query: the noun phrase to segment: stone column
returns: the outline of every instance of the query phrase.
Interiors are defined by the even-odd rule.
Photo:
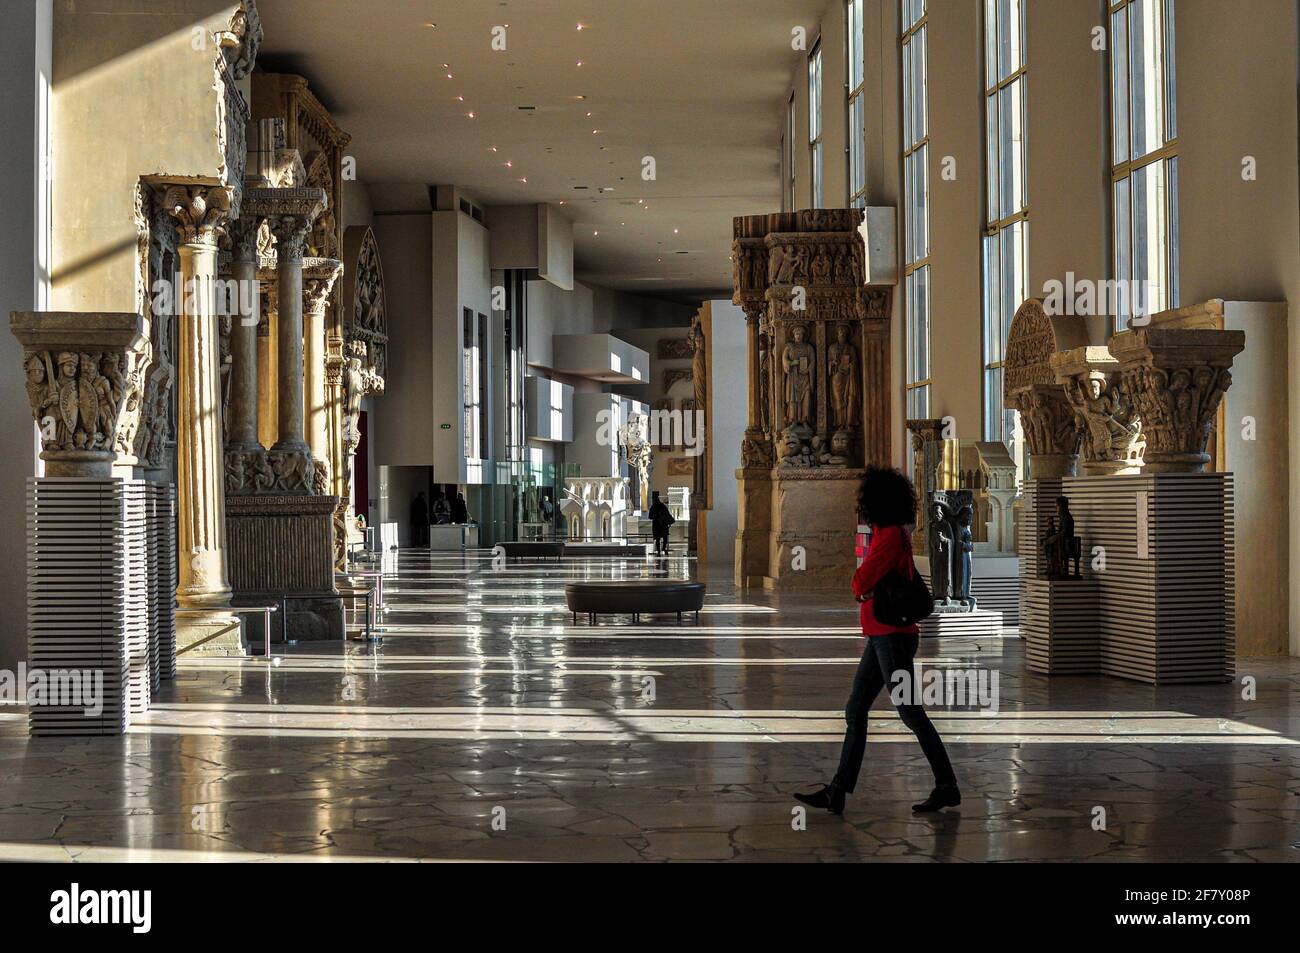
[[[258,410],[257,414],[259,443],[264,447],[271,447],[278,438],[278,411],[276,397],[278,374],[278,356],[276,352],[276,338],[278,322],[278,290],[276,285],[274,259],[262,258],[259,271],[262,293],[263,315],[257,329],[257,392]]]
[[[277,279],[279,295],[279,308],[277,326],[277,348],[280,372],[277,385],[279,438],[272,449],[276,451],[305,451],[309,448],[305,438],[305,417],[303,325],[303,255],[305,240],[310,228],[310,219],[301,216],[283,215],[272,219],[272,229],[277,241]]]
[[[227,409],[229,416],[227,449],[239,451],[261,450],[258,438],[258,348],[257,341],[261,305],[258,279],[257,236],[259,222],[256,218],[244,217],[231,223],[230,232],[233,250],[231,273],[239,290],[240,314],[235,316],[231,328],[231,352],[230,391]]]
[[[326,316],[333,287],[342,270],[342,262],[332,259],[318,259],[312,258],[304,265],[302,302],[306,318],[304,339],[305,427],[306,438],[317,467],[328,467],[330,459],[330,446],[328,424],[329,413],[326,398]]]
[[[182,608],[203,608],[215,610],[205,624],[220,626],[233,621],[229,614],[219,611],[231,604],[226,564],[219,348],[214,289],[218,234],[229,207],[229,195],[225,188],[200,186],[172,186],[167,189],[163,203],[177,223],[184,303],[179,328],[177,431],[177,480],[179,579],[177,598]],[[235,629],[232,643],[221,647],[239,652],[239,634]],[[195,616],[183,618],[181,625],[195,627]],[[208,651],[221,648],[209,644]]]

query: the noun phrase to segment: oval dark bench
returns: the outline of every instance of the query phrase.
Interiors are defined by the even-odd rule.
[[[507,558],[520,558],[524,557],[541,558],[554,558],[558,561],[564,554],[564,543],[556,541],[512,541],[498,543]]]
[[[635,623],[641,614],[676,612],[680,624],[682,612],[694,612],[697,624],[705,595],[705,584],[684,580],[639,579],[613,581],[603,580],[565,583],[565,603],[572,613],[575,625],[580,612],[588,614],[590,623],[595,624],[600,613],[631,613]]]

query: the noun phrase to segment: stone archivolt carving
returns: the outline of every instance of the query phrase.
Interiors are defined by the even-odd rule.
[[[1003,407],[1019,411],[1031,458],[1031,468],[1035,477],[1074,475],[1081,436],[1079,422],[1052,365],[1053,353],[1087,346],[1087,331],[1083,318],[1078,316],[1048,316],[1040,298],[1025,299],[1017,311],[1009,328],[1003,372]]]
[[[693,349],[689,337],[661,338],[657,343],[657,355],[659,360],[690,360],[693,356]]]
[[[253,69],[264,35],[255,0],[241,0],[239,6],[233,13],[227,29],[215,36],[223,60],[232,78],[239,80],[247,76]]]
[[[109,476],[113,464],[135,465],[135,438],[145,394],[145,374],[150,361],[150,347],[144,317],[134,313],[12,312],[11,329],[22,345],[27,397],[42,437],[42,454],[49,476]]]
[[[327,205],[317,217],[310,235],[308,252],[310,256],[324,258],[338,258],[340,254],[340,246],[337,223],[334,211],[328,199],[335,191],[332,170],[328,156],[323,151],[318,151],[308,158],[305,176],[305,184],[310,187],[323,189],[327,197]]]

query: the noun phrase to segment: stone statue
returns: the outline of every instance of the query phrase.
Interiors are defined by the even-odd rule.
[[[787,426],[799,424],[812,425],[812,371],[815,364],[815,351],[813,345],[804,340],[808,331],[804,325],[796,324],[791,329],[792,340],[787,343],[782,353],[782,365],[784,373],[784,401]]]
[[[937,606],[950,604],[952,595],[949,572],[953,543],[950,533],[947,508],[942,502],[936,501],[932,504],[928,532],[928,551],[930,567],[930,582],[933,597]]]
[[[957,536],[953,556],[953,598],[973,611],[976,607],[976,601],[971,593],[972,563],[972,556],[974,545],[971,527],[973,516],[973,506],[963,506],[957,514]]]
[[[812,455],[794,429],[790,428],[785,431],[778,440],[777,451],[779,459],[777,467],[784,468],[807,467],[812,466],[813,460]]]
[[[850,431],[841,429],[834,432],[831,437],[829,451],[823,450],[818,456],[818,463],[824,466],[833,467],[844,467],[849,465],[852,448],[852,435]]]
[[[827,348],[830,378],[830,391],[832,422],[837,428],[854,427],[858,422],[861,399],[860,400],[857,350],[850,340],[850,327],[842,323],[836,326],[836,341]]]
[[[1081,547],[1079,539],[1074,533],[1075,523],[1069,508],[1068,498],[1060,495],[1056,500],[1056,517],[1049,517],[1047,532],[1042,540],[1042,549],[1046,564],[1046,578],[1059,580],[1073,578],[1081,578],[1080,566],[1081,554]],[[1074,561],[1074,574],[1070,574],[1069,562],[1072,557]]]

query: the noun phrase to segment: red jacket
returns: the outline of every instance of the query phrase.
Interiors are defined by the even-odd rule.
[[[866,557],[855,573],[852,580],[852,590],[855,597],[860,599],[860,621],[864,635],[870,636],[900,633],[916,634],[920,631],[916,624],[899,627],[883,624],[876,619],[872,607],[871,591],[888,572],[895,569],[905,573],[916,573],[912,559],[910,538],[905,528],[900,526],[874,527]]]

